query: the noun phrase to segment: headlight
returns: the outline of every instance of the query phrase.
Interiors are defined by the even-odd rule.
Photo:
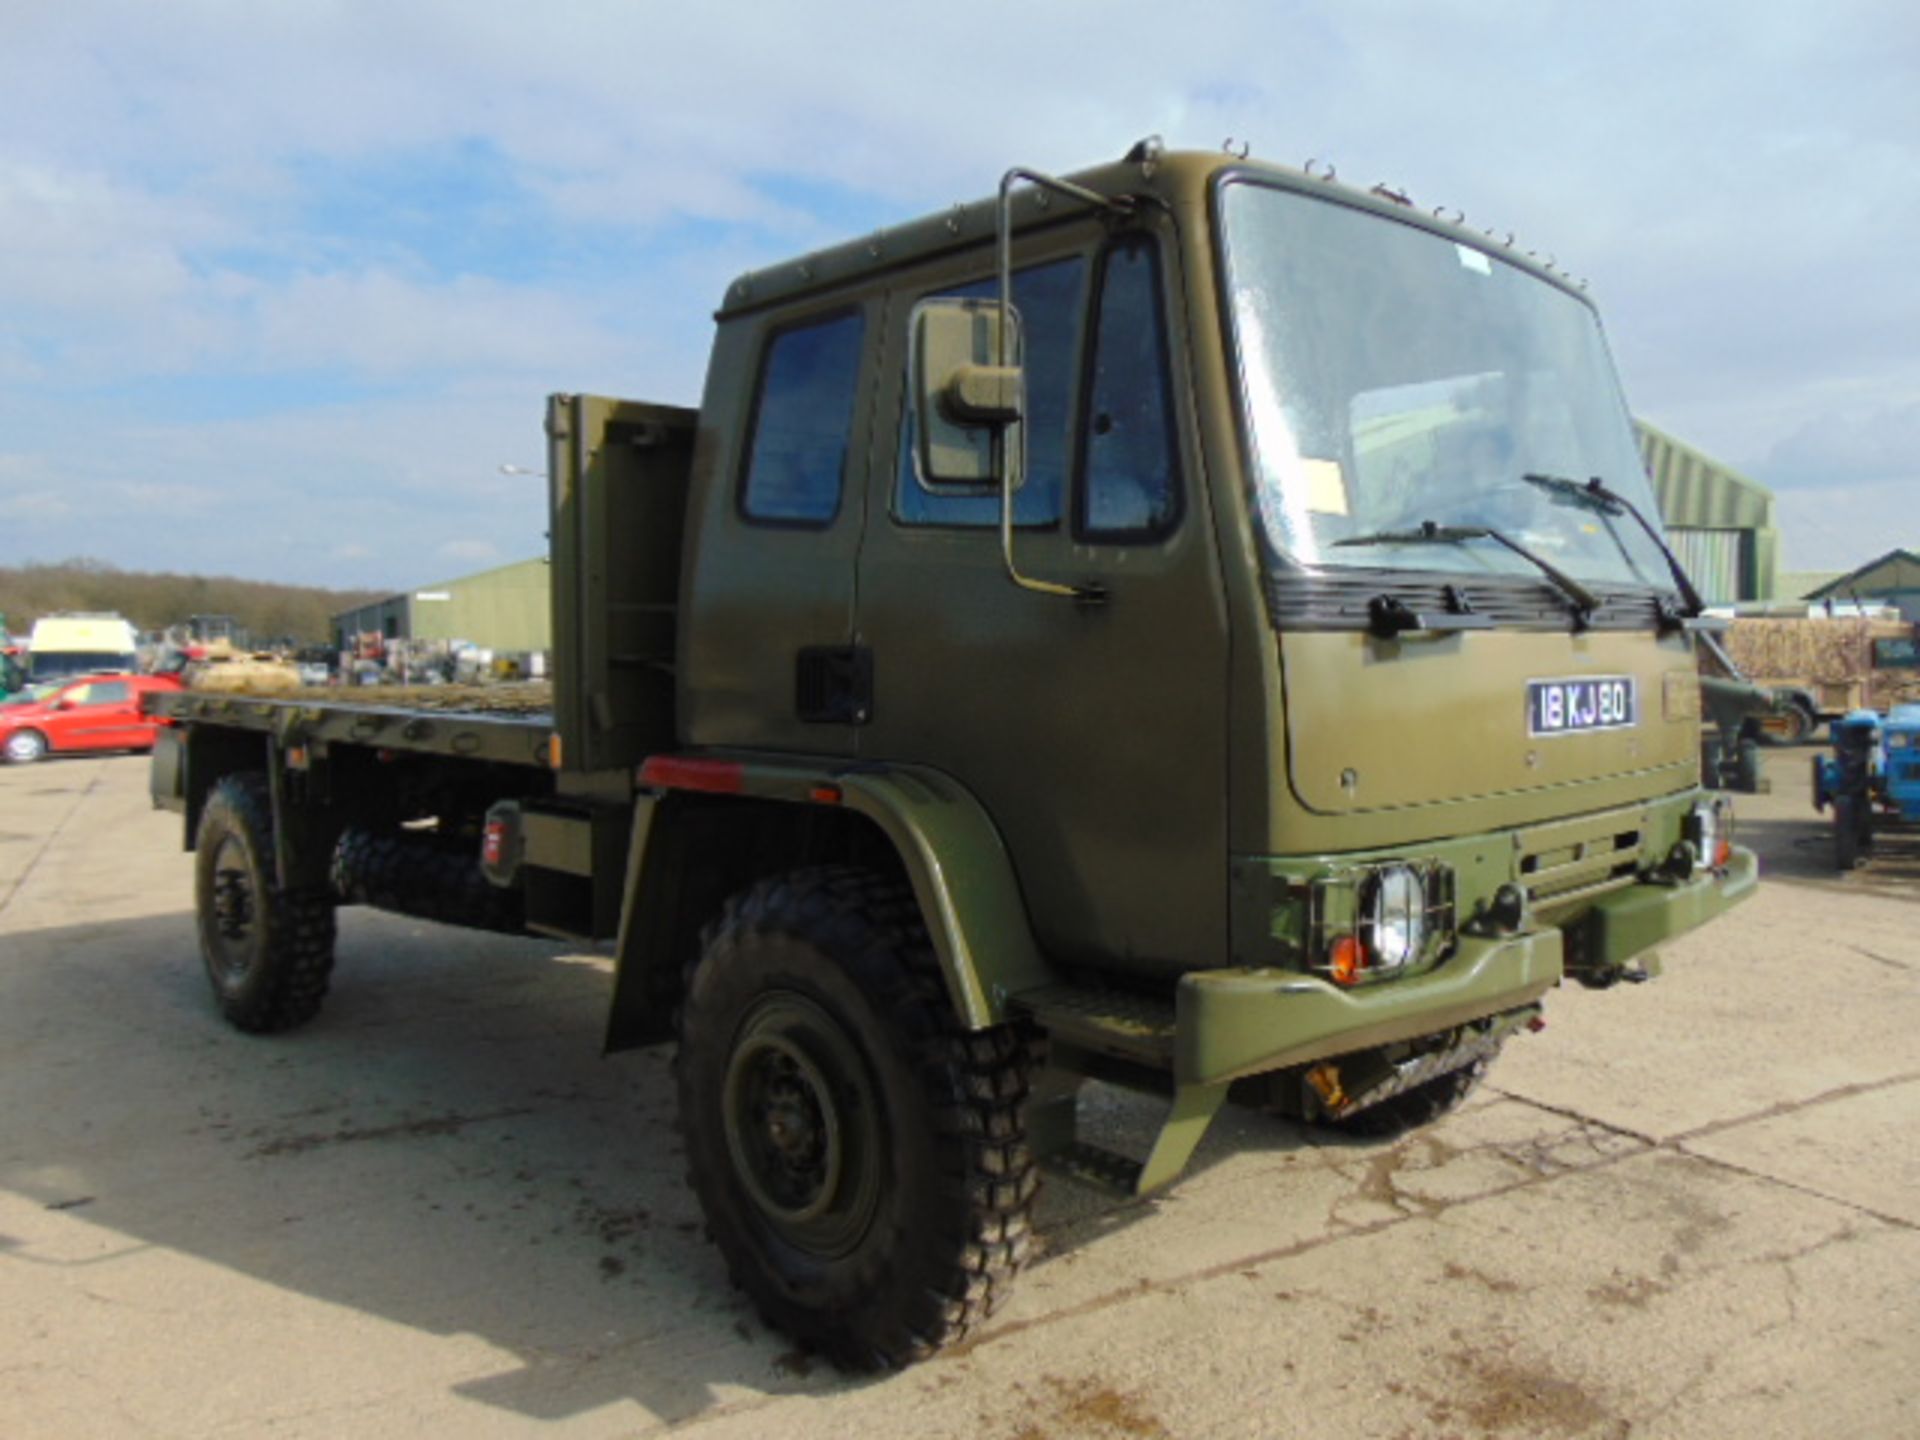
[[[1370,877],[1362,897],[1363,940],[1372,966],[1378,970],[1402,967],[1421,953],[1426,937],[1426,895],[1421,876],[1410,866],[1392,865],[1381,868]]]
[[[1358,865],[1322,874],[1311,882],[1305,941],[1310,965],[1343,986],[1385,977],[1434,958],[1453,940],[1455,918],[1455,879],[1451,867],[1440,861],[1392,862]]]

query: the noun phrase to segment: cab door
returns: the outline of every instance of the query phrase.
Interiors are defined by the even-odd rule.
[[[864,512],[861,484],[872,411],[873,343],[884,305],[872,292],[853,298],[826,296],[802,309],[728,317],[716,338],[699,446],[683,588],[679,700],[683,740],[695,745],[747,747],[821,755],[851,755],[869,700],[854,641],[855,559]]]
[[[960,781],[987,806],[1009,848],[1041,946],[1055,959],[1159,973],[1226,962],[1226,625],[1224,600],[1184,377],[1185,344],[1171,231],[1111,235],[1090,223],[1017,250],[1013,297],[1025,348],[1027,478],[1016,499],[1015,559],[1024,574],[1100,591],[1099,601],[1078,601],[1018,588],[1002,563],[997,492],[929,488],[918,473],[906,363],[914,305],[934,295],[994,295],[992,251],[978,251],[913,271],[891,296],[867,522],[860,554],[856,643],[871,654],[873,707],[858,739],[862,759],[928,764]]]

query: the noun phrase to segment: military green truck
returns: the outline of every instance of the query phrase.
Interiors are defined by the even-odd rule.
[[[741,277],[724,295],[700,409],[564,394],[548,402],[555,679],[544,709],[438,692],[368,702],[183,694],[154,702],[175,720],[153,762],[157,802],[184,813],[205,966],[225,1017],[246,1031],[282,1031],[316,1014],[334,968],[335,906],[349,902],[611,946],[610,1051],[672,1040],[690,1179],[734,1278],[770,1320],[847,1366],[899,1365],[962,1337],[1000,1302],[1027,1254],[1039,1163],[1136,1195],[1173,1182],[1228,1096],[1310,1123],[1381,1135],[1447,1111],[1565,977],[1599,987],[1652,974],[1650,949],[1739,901],[1757,879],[1724,802],[1699,791],[1698,598],[1663,546],[1595,309],[1561,274],[1400,197],[1230,155],[1170,154],[1153,143],[1069,179],[1011,170],[995,197]],[[1092,1079],[1164,1098],[1166,1118],[1141,1155],[1078,1133],[1075,1095]]]

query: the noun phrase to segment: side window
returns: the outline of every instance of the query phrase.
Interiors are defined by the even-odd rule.
[[[92,704],[91,693],[95,687],[90,684],[79,684],[58,692],[57,701],[76,706]]]
[[[1019,270],[1013,276],[1012,301],[1020,313],[1026,349],[1026,481],[1015,497],[1015,520],[1022,525],[1052,526],[1061,520],[1081,330],[1086,262],[1077,256]],[[977,493],[933,492],[921,484],[917,471],[912,406],[907,402],[903,410],[894,513],[903,523],[929,525],[994,526],[1000,522],[999,492],[987,486]],[[962,298],[995,298],[998,293],[997,281],[991,278],[931,293]]]
[[[750,519],[784,524],[827,525],[838,512],[848,451],[863,332],[863,315],[853,310],[775,333],[766,350],[753,416],[741,498],[742,512]]]
[[[1081,533],[1106,539],[1153,538],[1172,530],[1180,515],[1178,451],[1156,251],[1150,240],[1135,238],[1117,244],[1105,255],[1087,399],[1078,522]]]
[[[91,686],[84,703],[89,705],[124,704],[129,699],[130,689],[128,682],[122,681],[98,682]]]

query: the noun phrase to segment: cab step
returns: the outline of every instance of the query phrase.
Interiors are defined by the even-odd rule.
[[[1012,1004],[1047,1032],[1056,1043],[1063,1043],[1160,1071],[1170,1071],[1173,1066],[1176,1025],[1174,1002],[1120,991],[1051,986],[1013,996]]]
[[[1053,985],[1013,997],[1013,1008],[1047,1033],[1047,1066],[1035,1082],[1029,1104],[1028,1136],[1040,1160],[1057,1173],[1106,1193],[1128,1198],[1151,1194],[1176,1180],[1226,1096],[1227,1085],[1183,1083],[1176,1074],[1176,1013],[1173,1001],[1119,991]],[[1079,1138],[1076,1101],[1083,1081],[1097,1079],[1171,1100],[1145,1159],[1136,1159]]]

